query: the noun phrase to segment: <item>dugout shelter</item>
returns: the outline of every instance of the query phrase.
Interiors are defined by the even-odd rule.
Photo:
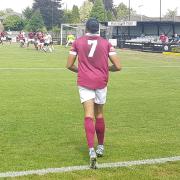
[[[174,20],[162,19],[161,21],[158,19],[146,19],[142,21],[143,20],[132,21],[128,23],[128,21],[121,25],[120,21],[115,23],[114,24],[118,23],[116,24],[118,25],[113,25],[112,32],[112,37],[113,39],[117,39],[117,43],[118,47],[123,48],[128,48],[129,44],[126,44],[127,41],[133,39],[144,36],[145,37],[154,38],[158,38],[162,33],[166,34],[169,38],[169,39],[175,34],[176,34],[180,35],[180,17],[176,17],[176,19]],[[138,44],[136,40],[135,42],[133,42],[130,44],[134,43],[134,46],[131,46],[135,49],[138,48],[142,48],[142,44]],[[152,46],[154,46],[152,44],[148,42],[150,44],[146,44],[146,45],[148,49],[148,45],[152,51],[153,50]],[[155,48],[157,51],[161,51],[162,47],[160,47],[161,45],[160,45]],[[106,22],[106,26],[109,26],[110,24],[111,23]],[[159,46],[159,50],[158,48]]]

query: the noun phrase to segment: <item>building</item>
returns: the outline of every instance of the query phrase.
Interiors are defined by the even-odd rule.
[[[169,37],[171,38],[175,33],[180,35],[180,16],[177,16],[172,19],[174,20],[167,18],[162,18],[160,21],[160,18],[151,18],[144,16],[135,16],[131,18],[131,21],[136,23],[130,23],[135,25],[128,25],[128,20],[127,22],[127,26],[122,20],[122,26],[120,21],[116,23],[120,25],[114,26],[113,26],[111,31],[112,37],[113,39],[117,39],[119,48],[120,47],[123,47],[123,45],[126,39],[127,40],[143,36],[161,36],[159,35],[163,33],[165,34]],[[107,26],[109,25],[107,24],[106,24]]]

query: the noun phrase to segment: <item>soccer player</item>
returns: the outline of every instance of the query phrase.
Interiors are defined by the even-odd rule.
[[[18,35],[18,39],[20,43],[20,47],[22,48],[24,46],[25,42],[25,37],[23,33],[24,32],[20,32]]]
[[[75,36],[70,32],[69,31],[67,38],[67,42],[66,47],[70,46],[68,45],[71,44],[75,41]]]
[[[27,47],[29,47],[29,44],[34,44],[35,42],[34,36],[34,32],[29,32],[28,34]]]
[[[0,44],[4,45],[3,44],[4,33],[2,32],[0,32]]]
[[[99,22],[95,19],[89,19],[86,24],[86,35],[81,37],[75,41],[72,45],[68,59],[66,67],[70,70],[78,74],[77,84],[79,89],[80,99],[84,109],[84,124],[86,135],[87,142],[89,149],[90,163],[90,167],[94,169],[97,167],[96,162],[97,156],[103,156],[104,150],[105,121],[103,111],[103,107],[106,101],[107,87],[109,71],[116,72],[121,70],[121,66],[120,61],[116,54],[115,50],[109,42],[101,37],[97,34],[99,30]],[[98,146],[95,152],[94,146],[94,142],[95,132],[98,140]],[[74,64],[78,55],[78,67]],[[108,58],[113,64],[109,66]],[[95,125],[93,120],[95,117]]]
[[[50,53],[51,52],[54,50],[52,37],[51,34],[47,33],[44,38],[45,40],[44,46],[44,50],[46,53],[48,49]]]
[[[37,39],[38,45],[37,44],[38,50],[43,50],[44,46],[44,43],[45,41],[43,32],[38,32],[37,35],[38,41]]]

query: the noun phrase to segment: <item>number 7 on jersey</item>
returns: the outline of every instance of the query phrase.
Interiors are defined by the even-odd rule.
[[[97,40],[88,40],[88,45],[92,45],[91,48],[90,52],[89,53],[88,57],[93,57],[97,46]]]

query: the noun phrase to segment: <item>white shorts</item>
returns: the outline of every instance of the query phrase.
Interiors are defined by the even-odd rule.
[[[80,98],[81,103],[83,103],[89,100],[93,99],[94,101],[94,103],[99,104],[105,104],[106,102],[107,91],[107,87],[106,87],[102,89],[98,89],[94,90],[90,89],[80,86],[78,86],[79,90]]]
[[[34,44],[35,40],[33,39],[28,39],[28,42],[33,42]]]

